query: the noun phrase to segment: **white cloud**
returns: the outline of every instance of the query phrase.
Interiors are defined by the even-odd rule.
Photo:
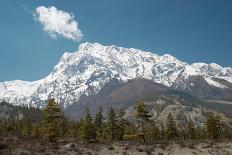
[[[59,36],[61,36],[65,38],[70,39],[74,41],[79,41],[82,39],[83,35],[83,34],[79,28],[78,27],[78,22],[74,20],[74,15],[67,12],[61,11],[63,10],[58,10],[56,7],[52,6],[51,7],[39,6],[40,7],[36,8],[34,15],[35,19],[41,23],[44,31],[48,32],[51,37],[56,38]]]

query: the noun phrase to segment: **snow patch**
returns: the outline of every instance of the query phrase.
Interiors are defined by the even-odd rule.
[[[143,51],[138,49],[118,47],[113,45],[111,46],[104,46],[98,43],[88,43],[88,42],[80,45],[77,51],[73,53],[65,52],[58,63],[47,77],[39,81],[32,82],[20,81],[12,81],[0,83],[0,100],[4,99],[9,102],[22,105],[25,104],[30,104],[42,107],[47,104],[44,102],[49,98],[53,97],[65,107],[78,101],[79,97],[84,94],[88,95],[97,93],[111,78],[116,78],[125,82],[130,79],[141,77],[153,80],[155,82],[170,86],[179,78],[187,78],[192,75],[199,75],[204,77],[209,84],[222,88],[226,87],[210,79],[213,77],[220,79],[224,79],[232,83],[232,68],[228,67],[224,68],[216,64],[195,63],[190,65],[177,59],[171,55],[167,54],[160,56],[150,52]]]
[[[227,87],[215,81],[210,78],[205,78],[205,79],[208,83],[209,85],[221,88],[227,88]]]

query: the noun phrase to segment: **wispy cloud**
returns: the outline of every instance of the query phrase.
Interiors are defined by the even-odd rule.
[[[36,8],[34,15],[35,20],[41,23],[43,27],[43,30],[49,34],[52,38],[56,38],[60,36],[61,36],[65,38],[70,39],[74,41],[79,41],[82,39],[83,35],[82,31],[78,28],[78,22],[74,19],[74,15],[71,13],[65,12],[61,10],[58,10],[56,7],[52,6],[50,7],[40,6]]]
[[[34,14],[33,10],[32,10],[27,6],[23,4],[18,4],[19,7],[23,8],[23,9],[26,13],[33,14]]]

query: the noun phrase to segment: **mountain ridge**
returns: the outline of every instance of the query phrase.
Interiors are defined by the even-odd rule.
[[[168,114],[172,113],[176,121],[180,124],[184,126],[187,122],[191,120],[195,123],[200,126],[204,124],[207,119],[208,113],[214,113],[219,115],[231,125],[231,114],[229,110],[232,108],[232,105],[228,104],[226,105],[222,103],[211,103],[200,100],[192,96],[187,93],[170,88],[161,84],[156,83],[148,79],[140,78],[129,80],[125,83],[120,82],[116,78],[107,83],[97,94],[89,96],[84,95],[80,97],[79,101],[69,106],[64,112],[70,119],[75,120],[79,120],[85,116],[85,111],[84,109],[88,108],[94,117],[98,111],[100,106],[102,108],[104,117],[106,117],[111,106],[118,111],[123,113],[124,120],[125,119],[136,123],[136,111],[137,103],[144,102],[150,115],[152,116],[152,120],[158,123],[163,123],[166,119]]]
[[[211,86],[220,89],[231,89],[232,77],[232,67],[223,67],[214,63],[209,64],[203,63],[196,63],[190,64],[183,62],[168,54],[165,54],[161,56],[148,52],[137,49],[118,47],[113,45],[109,46],[104,46],[98,43],[88,43],[88,42],[80,45],[77,51],[73,53],[65,52],[58,63],[50,74],[43,79],[37,81],[31,82],[16,80],[14,81],[0,82],[0,99],[5,100],[8,102],[20,105],[28,105],[37,106],[43,108],[46,104],[46,100],[53,97],[65,108],[77,101],[84,94],[89,95],[96,94],[110,79],[115,78],[125,82],[131,79],[140,77],[149,79],[155,82],[163,84],[169,87],[175,87],[176,89],[185,90],[186,88],[185,81],[189,79],[192,76],[200,76]],[[224,79],[224,82],[219,81]]]

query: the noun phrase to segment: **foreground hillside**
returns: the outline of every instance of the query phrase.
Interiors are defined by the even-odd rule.
[[[5,155],[29,155],[33,154],[38,155],[45,155],[43,154],[55,155],[114,155],[173,155],[228,155],[232,154],[232,142],[228,141],[215,142],[211,141],[205,142],[198,142],[198,143],[191,141],[188,142],[184,141],[175,143],[175,142],[168,143],[164,141],[165,142],[158,142],[151,144],[134,143],[128,142],[119,142],[104,144],[82,144],[68,143],[64,141],[60,141],[59,143],[49,143],[27,139],[28,140],[22,139],[11,138],[0,139],[0,154]]]
[[[130,117],[124,117],[125,113],[121,110],[117,110],[111,107],[104,118],[103,113],[103,109],[99,108],[94,118],[87,107],[84,117],[79,120],[72,121],[64,115],[55,99],[51,99],[43,111],[32,107],[25,107],[13,106],[5,102],[0,103],[2,112],[0,119],[0,154],[13,155],[28,155],[35,154],[41,155],[45,154],[54,155],[101,155],[118,154],[126,155],[130,154],[137,155],[164,155],[172,154],[176,155],[213,154],[227,155],[232,153],[232,130],[231,126],[226,120],[231,121],[230,119],[218,113],[212,112],[207,113],[203,125],[190,119],[180,125],[180,118],[173,118],[175,115],[169,112],[167,116],[162,115],[163,119],[154,121],[154,115],[147,109],[151,109],[150,105],[143,102],[136,103],[133,111],[128,113],[135,112],[134,121],[127,119]],[[161,85],[155,85],[156,90],[160,89],[167,92],[167,88]]]

